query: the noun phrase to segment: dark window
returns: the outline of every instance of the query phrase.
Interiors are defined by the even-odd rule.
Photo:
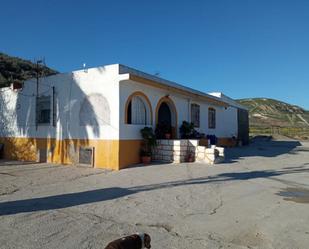
[[[127,124],[132,124],[132,101],[130,101],[128,105],[127,114]]]
[[[51,118],[51,100],[50,96],[43,96],[37,98],[37,123],[40,124],[50,124]]]
[[[46,109],[45,111],[44,109],[40,111],[39,119],[39,123],[50,123],[50,109]]]
[[[216,127],[216,110],[212,108],[209,108],[208,111],[208,120],[209,128],[211,129],[215,129]]]
[[[196,104],[191,104],[191,121],[194,125],[194,127],[200,127],[200,106]]]
[[[151,116],[150,107],[143,96],[133,96],[129,102],[127,107],[126,114],[126,123],[129,124],[142,125],[146,125],[150,124]]]

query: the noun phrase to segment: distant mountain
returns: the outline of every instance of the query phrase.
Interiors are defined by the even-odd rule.
[[[248,99],[243,99],[237,100],[237,102],[249,108],[249,112],[250,126],[261,126],[268,127],[272,126],[287,127],[300,127],[309,128],[309,111],[305,110],[299,106],[293,105],[280,101],[272,99],[262,98],[252,98]]]
[[[30,78],[36,77],[36,64],[35,64],[30,61],[18,58],[19,57],[13,57],[3,53],[0,53],[0,87],[2,87],[9,86],[12,81],[24,81]],[[46,76],[51,75],[59,73],[58,72],[45,66],[40,66],[40,76]]]

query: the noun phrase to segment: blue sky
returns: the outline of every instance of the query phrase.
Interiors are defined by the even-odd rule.
[[[267,97],[279,99],[309,109],[309,0],[238,0],[188,1],[148,0],[74,1],[65,0],[25,1],[11,0],[1,2],[1,11],[0,20],[1,26],[0,51],[31,60],[45,56],[47,65],[62,72],[80,69],[85,62],[88,67],[117,63],[125,64],[149,73],[160,73],[161,77],[207,92],[220,91],[234,98],[259,97]]]

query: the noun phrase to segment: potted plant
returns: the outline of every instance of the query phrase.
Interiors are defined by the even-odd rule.
[[[152,151],[156,144],[156,140],[155,135],[151,127],[145,127],[140,131],[143,139],[141,146],[140,154],[142,163],[145,164],[149,164],[151,161]]]
[[[170,125],[166,123],[161,123],[157,125],[156,130],[156,136],[157,138],[166,139],[170,139],[171,137],[172,130],[171,125]]]
[[[165,139],[170,139],[171,137],[171,133],[165,133]]]
[[[151,157],[152,153],[146,149],[145,148],[146,146],[142,144],[142,147],[140,153],[141,158],[141,162],[145,165],[149,164],[151,161]]]
[[[187,153],[186,162],[194,162],[195,158],[194,157],[194,153],[190,151],[190,152]]]
[[[179,129],[181,138],[183,139],[187,139],[192,138],[195,131],[194,126],[194,124],[192,123],[186,122],[188,121],[183,121],[182,124]]]

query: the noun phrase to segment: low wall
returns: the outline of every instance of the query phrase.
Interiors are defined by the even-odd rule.
[[[153,160],[158,161],[171,163],[175,163],[188,162],[189,156],[191,156],[191,161],[201,162],[199,163],[213,164],[221,162],[224,160],[224,148],[213,146],[210,149],[205,146],[199,146],[199,140],[193,140],[189,139],[189,140],[184,139],[178,140],[170,140],[162,139],[157,141],[157,145],[153,153]]]
[[[157,145],[155,149],[154,148],[153,159],[154,161],[171,162],[178,163],[187,161],[186,160],[186,159],[190,153],[194,155],[195,156],[196,147],[198,146],[198,140],[188,140],[184,139],[176,140],[172,140],[160,139],[162,140],[157,140]]]
[[[225,157],[224,154],[224,149],[223,147],[219,147],[213,146],[210,148],[208,148],[204,146],[197,146],[196,150],[196,154],[195,161],[197,162],[209,164],[213,165],[214,164],[218,163],[223,162]]]

